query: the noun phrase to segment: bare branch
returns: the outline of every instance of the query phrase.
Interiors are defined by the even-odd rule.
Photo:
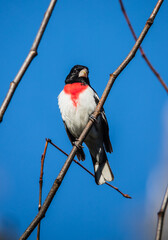
[[[168,185],[163,199],[163,201],[161,207],[158,213],[158,222],[157,226],[156,237],[155,239],[157,240],[161,240],[162,236],[162,232],[163,228],[164,218],[168,203]]]
[[[38,210],[39,212],[41,208],[42,198],[42,193],[43,177],[43,173],[44,161],[48,145],[48,141],[46,138],[46,141],[44,151],[41,157],[41,168],[40,172],[39,187],[39,203]],[[39,220],[37,231],[37,240],[41,239],[40,238],[40,222]]]
[[[164,81],[163,80],[160,75],[152,65],[148,58],[147,57],[144,51],[140,45],[139,49],[140,51],[142,56],[146,62],[149,67],[158,79],[162,85],[165,89],[168,94],[168,88]],[[130,21],[126,11],[123,4],[122,0],[119,0],[119,1],[121,8],[122,11],[128,25],[133,36],[136,42],[137,38],[137,37]]]
[[[27,239],[28,237],[35,228],[41,219],[44,217],[47,210],[50,205],[51,202],[57,191],[63,180],[65,175],[71,164],[79,146],[80,146],[86,137],[90,130],[93,124],[93,123],[90,119],[86,126],[79,138],[76,144],[72,149],[60,172],[54,182],[53,185],[50,190],[46,199],[39,212],[20,238],[20,240]],[[157,13],[159,10],[164,0],[158,0],[158,1],[152,13],[146,23],[140,35],[132,49],[128,55],[125,59],[115,71],[113,74],[110,74],[110,78],[99,102],[94,113],[93,112],[93,117],[97,118],[100,112],[113,85],[115,80],[118,76],[133,58],[135,55],[139,47],[151,26],[152,25]]]
[[[125,194],[122,192],[116,187],[106,182],[104,183],[109,186],[119,192],[123,197],[131,199],[131,197],[127,194]],[[95,175],[86,168],[84,166],[74,159],[73,160],[77,165],[81,167],[92,176],[95,178]],[[47,141],[56,148],[60,151],[65,155],[68,156],[68,154],[52,142],[51,139],[46,139],[46,141]]]
[[[4,100],[0,109],[0,122],[2,122],[3,118],[3,116],[9,104],[16,89],[26,71],[32,61],[37,54],[37,50],[42,37],[47,25],[52,13],[54,8],[57,1],[58,0],[51,0],[51,1],[47,10],[45,14],[42,22],[39,29],[35,39],[27,57],[26,58],[24,62],[16,76],[14,80],[10,83],[10,87],[6,96]]]
[[[51,141],[51,139],[46,139],[46,141],[44,151],[41,157],[41,168],[40,172],[39,187],[39,204],[38,209],[40,212],[42,200],[42,193],[43,177],[43,170],[45,157],[48,145],[49,142],[52,146],[53,146],[58,150],[68,157],[68,154],[65,152]],[[116,187],[106,182],[104,183],[109,186],[119,192],[123,197],[131,199],[131,197],[127,194],[125,194],[122,192]],[[74,162],[83,169],[87,172],[92,176],[94,177],[96,176],[92,173],[86,168],[84,166],[74,159],[73,160]],[[37,240],[40,240],[40,221],[39,221],[37,229]]]

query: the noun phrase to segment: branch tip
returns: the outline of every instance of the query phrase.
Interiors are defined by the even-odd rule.
[[[132,199],[132,197],[127,194],[124,194],[124,197],[127,198]]]
[[[46,137],[46,141],[49,143],[51,143],[51,139],[47,138]]]

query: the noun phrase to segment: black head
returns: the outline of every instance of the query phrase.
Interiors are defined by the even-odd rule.
[[[75,65],[71,70],[67,77],[66,76],[65,84],[68,84],[77,82],[81,82],[85,84],[90,85],[89,79],[88,77],[89,71],[87,67],[80,65]]]

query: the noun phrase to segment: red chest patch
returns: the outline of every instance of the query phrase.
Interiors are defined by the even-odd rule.
[[[78,100],[80,93],[82,93],[86,88],[87,90],[88,85],[85,85],[81,83],[74,83],[70,84],[66,84],[64,88],[64,92],[67,94],[70,94],[71,95],[71,99],[73,102],[73,104],[76,108],[78,101]]]

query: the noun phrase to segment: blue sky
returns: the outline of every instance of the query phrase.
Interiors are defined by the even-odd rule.
[[[101,96],[111,73],[115,70],[128,54],[134,44],[134,40],[122,14],[118,1],[74,0],[70,1],[64,0],[57,3],[41,42],[38,51],[38,56],[34,59],[22,80],[8,108],[0,127],[0,231],[8,230],[16,232],[17,236],[21,235],[30,223],[37,212],[38,202],[38,185],[40,169],[40,160],[45,144],[45,138],[51,138],[53,142],[69,153],[71,149],[71,145],[64,129],[57,102],[57,97],[64,86],[64,80],[73,65],[78,64],[86,65],[90,71],[89,75],[91,84],[96,91]],[[155,233],[157,214],[167,181],[168,153],[167,149],[168,137],[168,105],[167,94],[138,52],[133,60],[117,79],[104,106],[110,129],[110,135],[114,152],[107,155],[115,177],[113,184],[132,196],[133,200],[125,199],[115,191],[106,186],[97,186],[92,178],[73,162],[42,223],[41,234],[41,239],[80,239],[105,240],[152,239]],[[49,2],[36,0],[22,1],[8,1],[0,0],[0,7],[1,39],[0,37],[1,52],[0,58],[1,74],[0,103],[1,104],[8,90],[9,86],[27,55],[35,37]],[[167,44],[168,40],[168,4],[165,0],[151,28],[142,45],[147,55],[168,86],[167,74],[168,50]],[[157,1],[135,1],[131,0],[123,2],[137,35],[141,32]],[[58,174],[66,158],[50,145],[47,151],[44,172],[43,201]],[[92,162],[88,151],[85,145],[86,160],[83,165],[93,171]],[[34,239],[36,235],[35,230],[29,239]]]

